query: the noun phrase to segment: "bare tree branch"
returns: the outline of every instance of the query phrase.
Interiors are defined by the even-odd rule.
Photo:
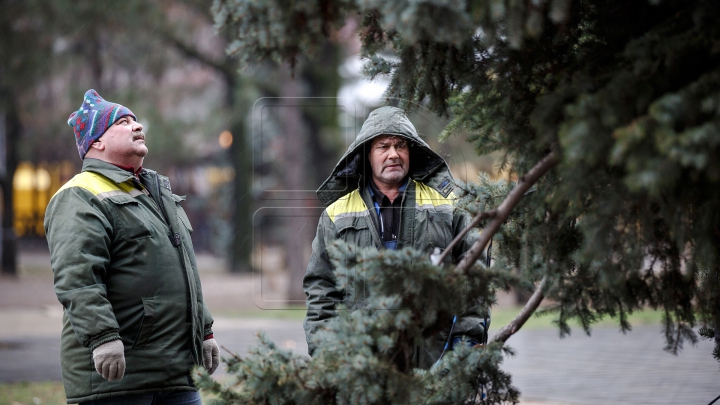
[[[499,342],[504,342],[519,330],[529,318],[537,309],[539,305],[544,298],[544,294],[543,290],[546,284],[547,276],[544,276],[532,296],[525,305],[515,319],[499,330],[497,334],[494,336],[493,340]]]
[[[239,361],[243,361],[242,360],[238,355],[231,351],[227,348],[226,347],[221,345],[220,347],[228,353],[237,360]]]
[[[495,209],[490,211],[478,213],[461,233],[456,236],[437,259],[437,263],[442,263],[445,258],[452,250],[467,234],[471,229],[479,225],[480,222],[486,219],[494,217],[497,213]]]
[[[501,204],[494,210],[476,215],[472,222],[479,223],[482,219],[489,218],[493,212],[492,219],[483,230],[480,236],[460,262],[455,268],[455,272],[466,274],[482,253],[485,247],[489,242],[527,191],[551,168],[559,162],[559,153],[554,148],[551,153],[546,156],[523,176]],[[501,329],[495,337],[495,341],[504,342],[521,328],[526,321],[537,309],[544,297],[543,290],[547,281],[547,276],[544,276],[535,292],[515,319]],[[441,258],[450,250],[446,249]]]
[[[559,154],[555,149],[519,179],[515,187],[511,191],[502,203],[494,210],[495,214],[492,219],[483,229],[481,235],[458,264],[454,270],[459,273],[467,273],[474,263],[481,255],[485,247],[501,226],[526,192],[551,168],[559,162]]]
[[[190,46],[171,33],[170,33],[168,29],[161,30],[161,31],[162,37],[181,52],[191,59],[195,59],[200,62],[211,67],[219,72],[223,75],[229,77],[233,77],[237,75],[237,68],[234,63],[229,63],[226,61],[218,61],[201,53],[197,48]]]
[[[230,59],[220,60],[214,59],[202,53],[197,49],[187,44],[182,40],[167,30],[163,30],[161,34],[165,41],[177,48],[183,54],[187,57],[195,60],[212,68],[218,72],[231,87],[238,81],[241,76],[239,71],[238,64]],[[251,76],[245,76],[244,80],[251,84],[267,97],[279,97],[276,83],[269,83]]]

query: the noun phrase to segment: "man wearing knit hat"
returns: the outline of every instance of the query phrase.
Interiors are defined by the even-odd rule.
[[[61,343],[61,362],[67,403],[121,404],[201,404],[200,398],[190,376],[191,368],[200,364],[213,373],[219,364],[218,346],[213,338],[212,326],[213,320],[203,300],[197,266],[190,236],[192,229],[181,203],[185,198],[173,194],[167,178],[141,166],[148,151],[142,126],[128,108],[102,99],[95,90],[88,90],[79,109],[70,116],[68,123],[73,129],[79,154],[83,162],[82,171],[62,187],[51,199],[45,215],[45,229],[51,255],[55,292],[64,309]]]

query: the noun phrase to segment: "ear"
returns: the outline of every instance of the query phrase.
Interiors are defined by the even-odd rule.
[[[97,140],[90,145],[90,147],[99,151],[104,151],[105,147],[104,143],[100,140]]]

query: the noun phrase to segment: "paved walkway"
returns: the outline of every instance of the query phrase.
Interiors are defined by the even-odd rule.
[[[509,340],[508,344],[516,349],[516,356],[507,360],[502,367],[513,376],[513,381],[523,394],[523,398],[581,405],[640,404],[692,404],[705,405],[720,394],[720,364],[710,356],[714,345],[708,341],[702,341],[695,347],[686,347],[677,357],[663,351],[664,339],[659,325],[638,327],[625,335],[610,327],[595,329],[589,338],[579,330],[569,338],[560,339],[556,330],[543,330],[521,331]]]
[[[662,352],[663,340],[658,327],[644,326],[624,336],[611,328],[598,328],[590,338],[580,334],[559,340],[555,330],[538,330],[522,331],[508,341],[517,352],[516,357],[507,359],[502,367],[512,374],[515,385],[520,389],[524,403],[596,405],[647,404],[693,404],[704,405],[720,394],[720,365],[711,358],[712,343],[702,341],[698,346],[686,348],[678,357]],[[60,380],[59,351],[59,316],[51,312],[29,311],[12,315],[10,311],[0,311],[0,325],[12,317],[21,315],[31,320],[44,321],[45,329],[41,332],[20,334],[10,333],[4,327],[0,340],[0,382]],[[273,320],[218,318],[215,328],[215,336],[219,343],[242,356],[257,341],[256,332],[263,329],[278,345],[303,353],[307,351],[301,322],[294,320]]]
[[[625,336],[611,327],[597,327],[590,338],[578,331],[571,337],[559,340],[556,330],[522,330],[507,342],[517,351],[517,356],[505,360],[503,366],[513,377],[514,384],[522,393],[522,405],[540,405],[707,404],[720,394],[720,364],[711,358],[712,342],[702,341],[695,347],[687,347],[677,357],[663,351],[664,340],[659,325],[638,327]],[[59,340],[62,310],[53,293],[51,275],[41,271],[30,271],[18,280],[0,278],[0,382],[61,380],[59,360]],[[218,315],[214,329],[219,344],[242,356],[256,341],[256,332],[263,329],[278,345],[304,353],[308,352],[300,320],[251,319]],[[213,272],[203,275],[203,284],[207,301],[214,310],[249,309],[254,308],[252,278],[247,276],[230,276]],[[25,260],[37,260],[37,266],[42,266],[45,258]]]

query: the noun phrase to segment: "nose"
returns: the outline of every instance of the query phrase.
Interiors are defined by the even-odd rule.
[[[143,127],[139,122],[135,121],[134,123],[133,121],[133,126],[132,128],[133,132],[140,131],[142,131]]]
[[[389,154],[388,158],[391,159],[395,159],[399,157],[399,153],[398,155],[397,150],[395,147],[396,146],[390,146],[389,150]]]

